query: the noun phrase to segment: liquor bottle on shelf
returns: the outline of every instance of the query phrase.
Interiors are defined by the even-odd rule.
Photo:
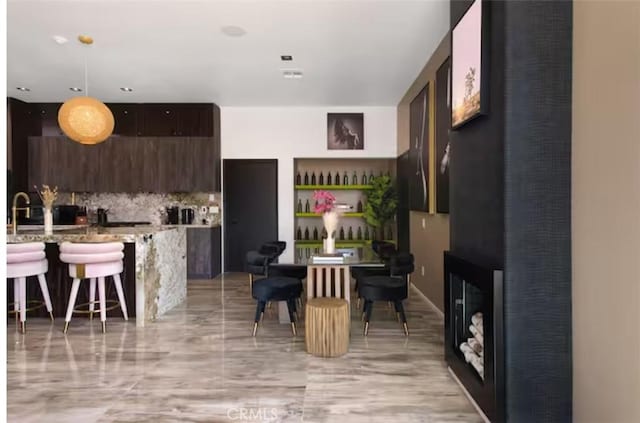
[[[373,176],[373,171],[370,171],[368,182],[369,185],[373,184],[374,174]]]
[[[301,199],[298,199],[297,207],[297,211],[298,213],[302,213],[303,212],[303,208],[302,204]]]
[[[318,232],[317,227],[314,227],[313,234],[313,240],[318,240]]]
[[[307,198],[305,205],[305,213],[310,213],[310,206],[309,201]]]
[[[356,171],[354,171],[353,174],[352,181],[352,185],[358,185],[358,179]]]
[[[332,185],[332,177],[330,172],[328,172],[327,177],[327,185]]]
[[[367,178],[366,173],[367,172],[363,171],[361,182],[362,185],[367,185]]]
[[[324,177],[322,171],[319,176],[318,183],[320,185],[324,185]]]
[[[316,179],[315,172],[312,172],[311,181],[311,185],[316,185]]]
[[[298,240],[302,240],[302,231],[300,227],[301,226],[298,226],[296,234],[296,239]]]
[[[340,185],[340,173],[338,172],[336,172],[336,174],[334,178],[334,185]]]
[[[344,240],[345,239],[345,235],[344,228],[341,226],[339,234],[339,238],[340,240]]]
[[[357,240],[362,240],[362,236],[363,236],[362,232],[362,228],[359,226],[357,230]]]
[[[300,185],[302,184],[302,180],[300,172],[298,171],[296,175],[296,185]]]
[[[349,185],[349,179],[346,171],[344,172],[343,181],[343,185]]]
[[[369,226],[365,226],[364,239],[366,240],[370,240],[370,237]]]
[[[363,211],[363,204],[361,200],[359,200],[357,204],[357,211],[358,213],[362,213]]]
[[[309,185],[309,177],[307,172],[305,171],[304,181],[304,185]]]
[[[353,240],[353,231],[351,226],[350,225],[348,232],[348,240]]]
[[[308,227],[305,227],[304,238],[305,240],[309,240],[309,231]]]

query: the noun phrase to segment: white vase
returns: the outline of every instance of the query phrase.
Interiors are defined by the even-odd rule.
[[[324,249],[326,254],[331,254],[335,253],[335,239],[336,233],[338,226],[339,216],[336,211],[331,211],[323,214],[323,221],[327,234],[327,238],[324,244],[325,248]]]
[[[52,235],[53,231],[53,219],[52,210],[49,208],[45,208],[44,213],[44,234],[47,235]]]

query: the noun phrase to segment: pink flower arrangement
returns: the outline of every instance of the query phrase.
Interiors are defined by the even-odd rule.
[[[314,212],[320,214],[332,211],[335,203],[336,199],[331,193],[327,191],[322,190],[320,191],[314,191],[313,198],[315,202]]]

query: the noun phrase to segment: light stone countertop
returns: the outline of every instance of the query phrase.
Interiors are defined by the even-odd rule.
[[[13,235],[10,228],[7,231],[7,243],[35,242],[58,243],[66,241],[73,242],[109,242],[113,241],[126,242],[136,242],[137,239],[151,236],[154,234],[165,231],[178,229],[180,225],[170,226],[155,226],[151,225],[124,227],[93,227],[85,225],[59,225],[53,226],[53,235],[45,235],[42,225],[23,225],[18,228],[18,233]]]

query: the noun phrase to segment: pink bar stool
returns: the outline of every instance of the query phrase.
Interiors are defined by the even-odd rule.
[[[45,244],[41,242],[31,242],[29,243],[7,244],[7,278],[13,278],[14,282],[14,311],[20,314],[21,330],[24,334],[26,330],[26,313],[27,309],[26,292],[26,278],[30,276],[37,276],[45,303],[47,309],[53,321],[51,300],[46,282],[45,275],[48,269],[48,263],[45,253]]]
[[[80,283],[84,279],[90,279],[89,292],[89,309],[90,319],[95,309],[95,287],[97,278],[101,320],[103,334],[106,330],[106,309],[105,278],[111,276],[113,278],[124,319],[129,320],[120,275],[123,271],[124,244],[119,242],[95,243],[77,243],[63,242],[60,246],[60,260],[69,264],[69,275],[73,278],[73,282],[65,319],[64,333],[66,333],[73,313]]]

